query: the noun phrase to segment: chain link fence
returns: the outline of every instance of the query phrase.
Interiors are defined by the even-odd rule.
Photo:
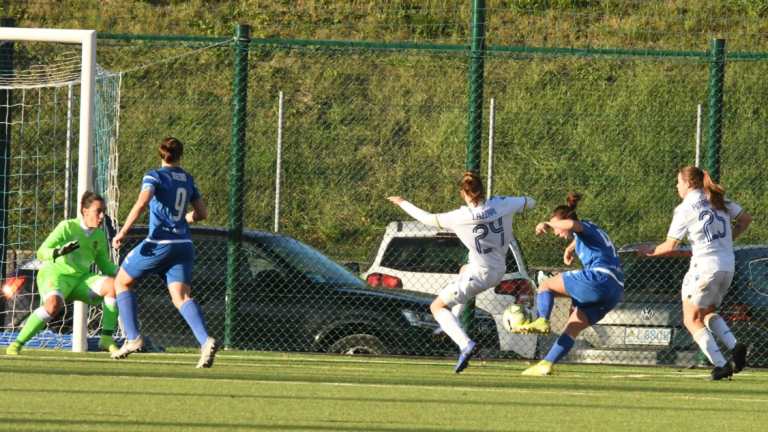
[[[472,52],[464,45],[448,46],[262,39],[269,26],[255,25],[250,45],[226,38],[173,38],[108,35],[99,40],[98,63],[122,74],[119,156],[120,221],[124,219],[138,193],[144,172],[159,167],[155,146],[164,136],[176,136],[186,144],[183,166],[196,177],[211,218],[192,230],[197,253],[192,292],[204,310],[212,334],[234,349],[413,355],[457,355],[455,344],[432,337],[437,324],[429,312],[430,301],[466,264],[466,249],[451,232],[419,225],[385,199],[399,194],[430,212],[445,212],[462,206],[457,183],[467,166],[468,82]],[[478,297],[470,327],[486,358],[543,359],[570,313],[570,301],[557,300],[551,336],[511,335],[501,323],[505,308],[520,303],[535,311],[536,287],[549,275],[571,269],[561,263],[565,242],[553,236],[536,238],[533,230],[572,189],[585,193],[578,215],[601,226],[618,246],[626,280],[623,302],[601,322],[581,335],[567,361],[689,365],[701,363],[696,345],[682,323],[680,288],[691,257],[686,246],[668,257],[652,259],[637,256],[638,243],[663,241],[679,198],[674,187],[679,168],[696,163],[697,105],[702,105],[702,167],[716,166],[728,196],[756,219],[736,244],[736,278],[720,312],[737,336],[750,347],[749,364],[761,367],[767,364],[768,281],[763,164],[766,158],[763,142],[765,54],[746,55],[744,47],[757,46],[756,33],[743,33],[725,59],[722,112],[712,105],[712,55],[704,49],[709,33],[686,32],[672,48],[654,41],[654,32],[621,44],[628,31],[615,29],[616,40],[593,48],[579,38],[548,40],[543,35],[557,24],[533,26],[535,14],[496,13],[489,7],[487,50],[483,52],[480,170],[487,179],[490,99],[495,99],[493,194],[534,197],[538,207],[515,217],[504,282]],[[159,278],[150,278],[137,287],[142,330],[158,348],[197,345]],[[469,14],[459,11],[449,37],[442,37],[428,24],[419,42],[467,43]],[[243,125],[233,111],[236,83],[247,82]],[[531,30],[520,43],[503,35],[520,27]],[[123,255],[147,234],[136,227]],[[236,70],[236,56],[247,52],[247,68]],[[612,33],[607,29],[593,40],[609,40]],[[538,51],[524,44],[540,40]],[[287,27],[275,24],[277,34]]]

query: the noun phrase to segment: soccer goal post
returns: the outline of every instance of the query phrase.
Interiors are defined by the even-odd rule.
[[[4,44],[16,42],[34,42],[60,44],[77,44],[81,46],[80,67],[79,76],[71,71],[62,72],[77,77],[80,88],[79,140],[77,178],[77,193],[75,200],[78,204],[77,214],[80,214],[79,199],[85,191],[93,190],[95,89],[96,79],[96,52],[97,34],[95,30],[42,29],[29,28],[0,27],[0,40]],[[87,326],[88,306],[80,302],[75,302],[73,314],[72,337],[72,350],[78,352],[88,351],[87,338]],[[24,80],[65,80],[70,78],[55,76],[55,72],[47,72],[5,79],[14,74],[3,74],[4,82],[0,83],[0,88],[4,91],[33,87],[35,83]],[[1,229],[3,230],[3,243],[1,260],[5,263],[7,259],[7,219],[4,218]],[[0,120],[4,121],[6,147],[10,143],[9,134],[12,122],[8,117]],[[2,274],[4,279],[7,273],[4,263]],[[9,208],[3,208],[3,214],[7,215]],[[7,185],[8,172],[5,172],[5,184]],[[6,95],[8,106],[12,104]],[[10,153],[6,150],[6,159]],[[7,189],[2,192],[8,194]],[[10,113],[10,108],[5,113]]]

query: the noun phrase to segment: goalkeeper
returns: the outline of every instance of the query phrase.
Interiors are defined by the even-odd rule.
[[[16,339],[7,350],[7,355],[18,355],[23,345],[43,329],[61,310],[66,302],[77,300],[96,307],[103,300],[103,313],[102,334],[98,345],[101,350],[114,352],[118,350],[113,340],[112,335],[116,325],[118,314],[114,285],[114,277],[119,267],[111,262],[106,235],[99,227],[104,219],[105,203],[102,197],[92,192],[85,192],[81,200],[82,218],[73,219],[62,221],[46,239],[37,252],[37,256],[44,264],[37,276],[37,286],[40,297],[40,306],[30,315]],[[89,272],[94,261],[99,269],[112,277]]]

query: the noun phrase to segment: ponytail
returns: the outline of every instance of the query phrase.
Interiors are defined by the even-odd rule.
[[[573,220],[578,220],[578,217],[576,211],[577,206],[583,195],[580,193],[575,191],[571,191],[566,198],[566,204],[557,206],[553,211],[551,218],[556,218],[560,220],[572,219]]]
[[[470,198],[471,202],[476,206],[482,201],[486,200],[486,192],[479,174],[474,171],[466,171],[461,183],[462,189],[466,195]]]
[[[685,181],[689,182],[694,189],[703,189],[707,196],[713,209],[718,210],[726,210],[725,197],[725,190],[718,184],[713,182],[708,172],[700,169],[694,166],[689,166],[681,169],[680,174]]]

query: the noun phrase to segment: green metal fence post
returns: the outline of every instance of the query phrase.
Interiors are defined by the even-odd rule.
[[[230,156],[230,177],[228,254],[225,325],[225,346],[229,348],[237,348],[237,341],[235,327],[237,323],[238,297],[238,287],[240,283],[242,252],[243,215],[244,195],[245,149],[247,108],[248,58],[249,34],[250,26],[246,24],[239,24],[235,27],[233,92],[232,113],[232,136]]]
[[[708,130],[706,154],[706,168],[715,183],[720,183],[720,161],[723,127],[723,110],[724,88],[725,60],[725,39],[713,39],[711,43],[711,54],[709,87],[708,104]]]
[[[469,88],[468,126],[467,131],[467,159],[466,166],[468,170],[480,171],[481,157],[484,73],[486,0],[473,0],[471,32],[471,46]],[[461,315],[461,323],[469,336],[473,337],[475,333],[475,301],[473,297],[467,304]]]
[[[720,160],[723,126],[723,106],[725,61],[725,39],[712,39],[711,44],[710,70],[708,103],[708,116],[706,158],[706,169],[714,182],[720,183]],[[709,360],[700,349],[697,358],[699,366],[709,366]]]
[[[8,223],[9,189],[8,175],[11,151],[11,108],[12,94],[10,89],[0,90],[0,118],[4,124],[0,129],[0,171],[0,216],[0,279],[5,280],[7,272],[7,239],[8,235],[7,228]],[[13,73],[14,65],[13,57],[14,53],[14,42],[8,41],[0,46],[0,74]],[[3,18],[0,22],[1,27],[15,27],[15,19]],[[0,302],[0,313],[4,310],[4,302]],[[0,322],[4,326],[5,322]]]

